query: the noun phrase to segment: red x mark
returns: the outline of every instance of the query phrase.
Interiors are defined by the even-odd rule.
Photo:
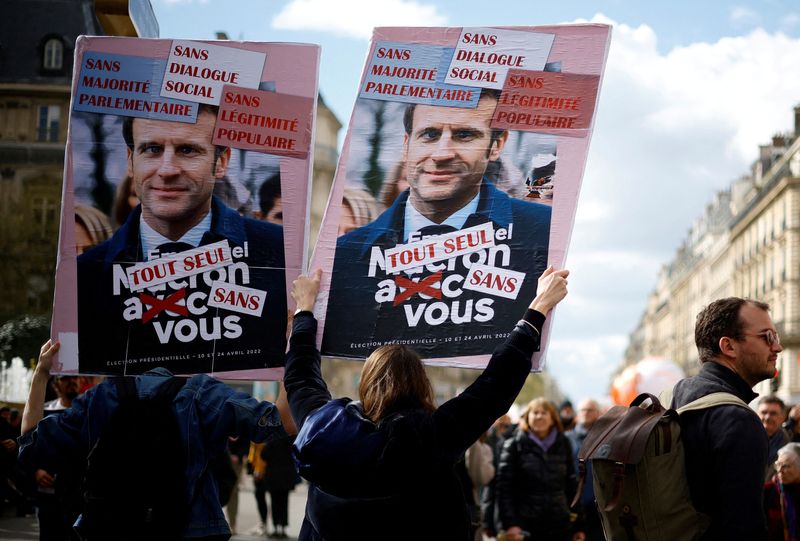
[[[433,287],[433,284],[441,280],[442,272],[439,271],[417,282],[408,279],[402,276],[396,276],[395,281],[396,285],[401,288],[405,288],[405,291],[398,293],[395,297],[393,305],[396,306],[417,293],[424,294],[440,300],[442,296],[441,289]]]
[[[141,302],[152,307],[144,313],[142,317],[142,322],[146,323],[160,313],[161,311],[166,310],[186,316],[188,315],[188,308],[184,305],[178,305],[177,301],[185,298],[186,294],[186,289],[180,289],[162,300],[143,293],[139,294]]]

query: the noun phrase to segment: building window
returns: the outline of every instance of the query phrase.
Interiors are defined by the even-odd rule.
[[[33,226],[41,238],[47,238],[57,229],[58,209],[56,202],[43,197],[34,197],[31,203],[31,208],[33,215]]]
[[[63,45],[61,41],[55,37],[46,41],[44,48],[43,67],[47,70],[60,70],[63,66]]]
[[[39,114],[37,130],[39,142],[58,142],[59,138],[60,112],[60,107],[56,105],[39,106]]]

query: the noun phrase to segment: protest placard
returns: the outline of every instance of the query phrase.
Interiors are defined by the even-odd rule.
[[[280,377],[285,355],[289,286],[305,264],[312,139],[317,90],[319,47],[299,44],[94,37],[80,37],[77,43],[65,169],[53,333],[62,343],[58,361],[61,373],[138,374],[159,366],[181,374],[206,372],[230,378],[269,379]],[[269,210],[282,207],[282,218],[268,221],[267,216],[281,216]]]
[[[373,35],[312,266],[326,269],[316,315],[321,321],[321,349],[324,356],[364,358],[376,347],[387,343],[413,346],[430,364],[481,367],[522,316],[536,291],[536,280],[549,263],[561,268],[566,256],[610,38],[610,26],[587,24],[539,27],[377,28]]]

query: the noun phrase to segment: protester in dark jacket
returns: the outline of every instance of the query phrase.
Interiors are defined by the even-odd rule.
[[[541,397],[530,402],[521,413],[519,427],[515,434],[504,443],[496,483],[496,501],[502,528],[506,530],[506,536],[509,541],[521,540],[525,537],[543,541],[566,541],[570,536],[570,515],[569,504],[574,496],[577,485],[571,444],[564,434],[557,410],[552,403]]]
[[[433,405],[431,386],[418,355],[407,346],[384,346],[374,351],[364,365],[359,392],[361,403],[343,399],[333,400],[322,378],[316,340],[316,322],[312,313],[319,285],[319,272],[313,278],[301,277],[295,281],[292,294],[300,311],[295,316],[285,375],[285,383],[292,413],[301,430],[295,445],[301,475],[310,481],[305,519],[299,536],[303,540],[418,539],[469,539],[469,520],[462,490],[454,473],[454,464],[465,451],[501,414],[507,411],[520,390],[531,367],[531,355],[538,345],[545,314],[566,295],[566,272],[548,268],[539,280],[538,293],[525,315],[494,354],[485,371],[461,394],[436,409]]]
[[[680,419],[687,475],[692,502],[696,510],[710,517],[712,523],[701,539],[705,541],[756,541],[766,538],[766,529],[762,505],[764,474],[768,453],[767,435],[757,415],[749,408],[733,405],[723,406],[685,413]],[[714,392],[732,393],[748,404],[759,396],[751,390],[757,383],[775,376],[777,355],[782,349],[775,327],[768,313],[768,305],[757,301],[732,297],[715,301],[698,314],[695,330],[695,340],[702,366],[698,375],[681,381],[675,386],[672,407],[677,408]]]
[[[261,402],[244,393],[238,391],[209,376],[200,374],[188,379],[172,400],[172,409],[178,421],[181,442],[186,451],[186,470],[175,474],[183,476],[188,514],[183,530],[185,538],[222,540],[230,538],[230,530],[220,505],[218,488],[208,462],[225,451],[229,436],[235,435],[258,442],[285,436],[284,426],[293,427],[284,396],[279,395],[277,405],[265,401]],[[114,418],[114,414],[120,407],[121,397],[114,379],[108,379],[76,398],[65,412],[57,416],[47,416],[43,420],[44,386],[60,343],[48,341],[42,348],[23,417],[19,456],[20,465],[28,471],[40,466],[57,474],[85,464],[87,456]],[[136,388],[140,398],[154,397],[175,378],[165,368],[157,368],[135,378]],[[132,525],[119,525],[119,531],[108,532],[102,539],[130,539]],[[107,476],[114,478],[116,471],[108,471]]]

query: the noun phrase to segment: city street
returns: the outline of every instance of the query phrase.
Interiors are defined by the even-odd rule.
[[[240,486],[238,523],[237,528],[239,533],[230,538],[235,541],[250,541],[264,538],[245,534],[245,533],[258,524],[259,519],[253,491],[252,477],[245,475]],[[30,541],[39,539],[37,522],[35,518],[19,518],[7,515],[13,511],[10,507],[0,519],[0,539],[7,541]],[[304,482],[296,488],[290,495],[289,510],[289,524],[287,531],[290,540],[297,539],[304,513],[307,491],[307,486]],[[274,529],[271,522],[268,526],[269,533]],[[268,494],[266,503],[270,504]]]

